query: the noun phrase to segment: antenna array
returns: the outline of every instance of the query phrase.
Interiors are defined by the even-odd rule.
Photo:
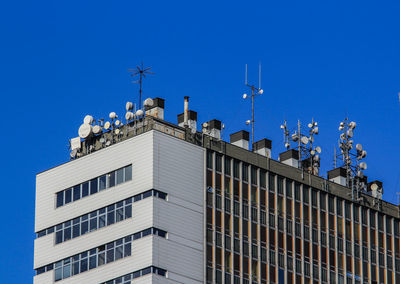
[[[254,141],[254,131],[255,127],[254,108],[255,110],[254,103],[254,99],[256,95],[260,95],[263,94],[263,89],[261,89],[261,63],[259,63],[259,84],[258,88],[253,85],[248,84],[247,79],[247,65],[246,63],[245,72],[245,86],[249,88],[251,92],[251,94],[249,95],[245,93],[244,95],[243,93],[243,99],[251,98],[251,120],[246,120],[246,125],[252,124],[251,125],[251,140],[252,150],[254,151],[253,147]]]
[[[339,124],[340,138],[339,143],[340,153],[335,155],[335,164],[337,159],[341,159],[343,163],[342,167],[346,170],[346,185],[352,189],[352,198],[356,200],[360,199],[360,191],[365,190],[367,185],[365,180],[363,171],[367,169],[367,163],[360,161],[366,157],[367,153],[363,148],[361,144],[356,144],[355,149],[353,147],[354,140],[352,139],[354,135],[354,130],[356,127],[356,122],[352,121],[350,122],[347,117]]]
[[[305,168],[309,172],[315,175],[319,175],[320,159],[321,148],[318,146],[314,146],[314,135],[318,135],[319,131],[318,123],[313,120],[308,125],[308,135],[307,131],[302,129],[300,121],[298,121],[297,125],[297,129],[291,135],[288,129],[286,119],[280,127],[283,131],[284,137],[284,145],[287,150],[289,150],[292,142],[298,144],[294,147],[299,153],[299,168]]]

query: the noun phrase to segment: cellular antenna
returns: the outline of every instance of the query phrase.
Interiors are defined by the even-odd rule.
[[[255,122],[254,115],[254,99],[256,95],[260,95],[263,94],[263,90],[261,88],[261,64],[260,62],[259,69],[259,88],[255,87],[255,85],[251,85],[247,83],[247,63],[245,66],[245,84],[251,91],[251,95],[243,94],[243,99],[251,98],[251,118],[250,122],[251,126],[251,145],[253,145],[254,141],[254,126]],[[249,124],[249,119],[248,121],[247,119],[246,124]]]
[[[144,68],[143,63],[141,63],[141,67],[139,64],[136,68],[137,69],[128,69],[128,71],[132,73],[131,76],[134,77],[139,76],[139,78],[137,81],[133,81],[133,83],[139,84],[139,109],[141,108],[142,100],[141,102],[142,92],[142,82],[146,75],[150,75],[155,74],[149,70],[151,70],[151,67]]]

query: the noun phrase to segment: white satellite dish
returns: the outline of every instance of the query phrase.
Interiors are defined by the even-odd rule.
[[[320,154],[321,152],[322,151],[320,146],[317,146],[316,148],[316,152]]]
[[[118,120],[116,120],[115,123],[116,126],[119,126],[120,125],[120,121]]]
[[[110,146],[111,145],[111,141],[110,140],[106,140],[108,141],[104,144],[107,146]]]
[[[133,103],[131,102],[127,102],[126,105],[126,111],[129,111],[133,109]]]
[[[83,118],[85,119],[83,120],[85,124],[92,124],[94,119],[93,116],[89,115],[87,115]]]
[[[363,170],[366,170],[367,168],[367,164],[365,162],[361,162],[360,164],[360,168]]]
[[[315,127],[313,130],[314,134],[318,134],[319,132],[319,127]]]
[[[377,184],[375,183],[374,182],[371,186],[371,190],[375,191],[379,188]]]
[[[115,132],[116,135],[120,134],[120,129],[116,129]]]
[[[100,125],[97,125],[93,126],[93,133],[95,134],[99,134],[102,130],[101,126]]]
[[[339,126],[339,131],[341,131],[345,128],[343,126]]]
[[[298,139],[298,137],[296,133],[295,133],[293,134],[292,135],[292,139],[295,143]]]
[[[352,136],[353,138],[353,133],[352,129],[348,129],[347,132],[347,136],[351,138]]]
[[[153,99],[149,98],[148,98],[144,101],[143,105],[149,107],[153,106],[154,104],[154,103]]]
[[[111,124],[108,120],[106,123],[105,121],[104,127],[107,131],[111,126]]]
[[[246,120],[245,124],[246,122],[246,125],[248,125],[252,122],[250,120]]]
[[[362,145],[360,144],[356,144],[356,150],[358,151],[362,151]]]
[[[313,126],[312,122],[311,124],[310,122],[308,125],[309,128],[312,128]]]
[[[110,120],[111,119],[114,119],[118,117],[116,113],[115,112],[111,112],[109,115]]]
[[[140,109],[136,111],[136,116],[140,117],[143,116],[144,113],[143,110]]]
[[[349,123],[349,127],[352,129],[356,128],[356,122],[353,121]]]
[[[283,129],[286,127],[283,125],[281,125],[280,128]]]
[[[263,89],[260,89],[258,92],[258,94],[261,94],[259,95],[263,94]]]
[[[87,124],[86,125],[85,123],[81,125],[78,131],[79,137],[83,138],[84,139],[88,137],[92,133],[92,129],[91,125]]]
[[[308,144],[309,140],[309,138],[305,136],[304,135],[301,139],[301,142],[304,144]]]
[[[247,98],[247,94],[243,94],[243,99],[246,99]]]
[[[133,112],[128,111],[125,115],[125,119],[128,121],[133,119],[134,117],[134,116]]]
[[[99,139],[100,144],[101,143],[104,143],[105,142],[105,138],[103,137]]]
[[[288,144],[287,142],[285,145],[286,148],[289,148],[290,146],[289,142]]]
[[[362,158],[365,158],[367,155],[367,151],[363,150],[361,154]]]
[[[206,122],[202,124],[203,129],[204,128],[207,128],[208,127],[208,123]]]
[[[310,152],[313,157],[315,154],[315,150],[311,150]]]

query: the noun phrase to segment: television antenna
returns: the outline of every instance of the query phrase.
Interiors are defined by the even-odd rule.
[[[143,65],[143,63],[142,62],[140,66],[139,64],[136,68],[132,69],[128,69],[128,73],[129,72],[133,73],[130,75],[133,77],[139,76],[139,79],[135,81],[132,82],[138,84],[139,84],[139,109],[141,108],[142,86],[142,82],[145,77],[146,79],[146,75],[150,75],[155,74],[149,70],[151,70],[151,67],[146,67],[146,69]]]
[[[261,63],[259,63],[259,86],[257,87],[253,85],[248,84],[247,79],[247,63],[245,66],[245,85],[250,89],[251,93],[251,95],[243,94],[243,99],[251,98],[251,120],[247,120],[245,124],[251,124],[251,140],[252,150],[254,151],[253,145],[254,143],[254,126],[255,122],[254,115],[254,99],[256,95],[260,95],[263,94],[263,89],[261,89]]]
[[[339,142],[340,153],[336,154],[335,161],[340,158],[343,162],[342,166],[346,171],[346,186],[351,187],[352,193],[352,197],[354,200],[358,200],[360,196],[359,194],[361,190],[366,190],[366,185],[363,171],[367,169],[367,164],[361,160],[366,157],[367,153],[363,148],[362,144],[356,144],[355,148],[353,149],[354,140],[352,139],[354,135],[354,130],[356,127],[356,122],[350,120],[346,117],[339,125],[339,131],[341,132]]]

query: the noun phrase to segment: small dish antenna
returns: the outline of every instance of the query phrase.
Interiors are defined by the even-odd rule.
[[[126,111],[130,111],[133,110],[133,103],[131,102],[127,102],[126,105]]]
[[[362,145],[360,144],[356,144],[356,150],[358,151],[362,151]]]
[[[116,126],[119,126],[120,125],[120,121],[118,120],[116,120],[115,123]]]
[[[94,119],[93,116],[89,115],[86,115],[84,118],[84,124],[92,124]]]
[[[143,116],[144,113],[143,110],[140,109],[136,111],[136,116],[139,117]]]
[[[111,145],[111,141],[109,140],[107,140],[105,144],[106,146],[110,146]]]
[[[71,159],[72,159],[76,158],[77,154],[77,149],[75,149],[71,151],[70,154]]]
[[[105,137],[104,139],[103,137],[99,139],[99,142],[103,144],[104,142],[105,144]]]
[[[81,125],[78,131],[79,137],[83,138],[84,139],[88,137],[89,137],[92,132],[92,128],[91,125],[85,123]]]
[[[118,118],[117,114],[115,112],[111,112],[109,115],[109,118],[113,120],[114,119]]]
[[[322,151],[320,146],[317,146],[316,148],[316,152],[320,154],[321,152]]]
[[[105,121],[104,127],[107,131],[111,126],[111,124],[108,120],[106,123]]]
[[[375,183],[374,182],[371,186],[371,190],[375,191],[379,188],[377,184]]]
[[[154,103],[153,99],[149,98],[148,98],[144,101],[143,105],[147,107],[150,107],[154,105]]]
[[[115,132],[116,135],[119,135],[120,133],[120,129],[116,129]]]
[[[95,134],[99,134],[102,130],[101,126],[100,125],[97,125],[93,126],[93,133]]]
[[[128,121],[133,119],[134,117],[134,116],[133,112],[129,111],[127,113],[126,111],[125,118],[127,121]]]
[[[306,145],[307,143],[308,145],[309,139],[309,138],[305,136],[304,135],[301,139],[301,142]]]

